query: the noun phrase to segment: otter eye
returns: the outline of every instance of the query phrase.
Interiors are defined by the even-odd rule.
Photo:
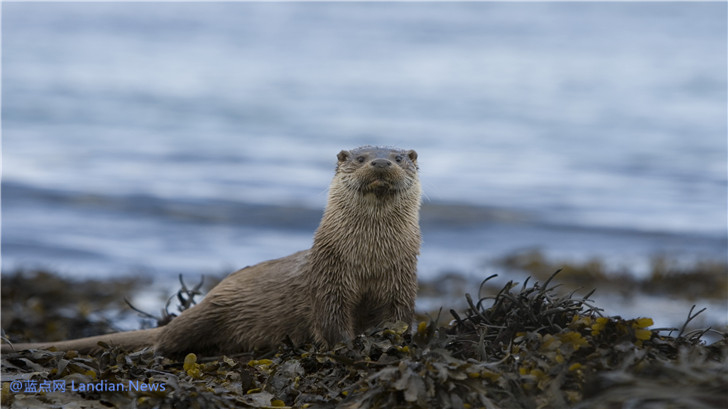
[[[403,156],[402,155],[398,155],[395,157],[395,161],[399,163],[402,162],[403,158]]]
[[[363,156],[358,156],[356,159],[358,163],[363,163],[365,161],[365,157]]]

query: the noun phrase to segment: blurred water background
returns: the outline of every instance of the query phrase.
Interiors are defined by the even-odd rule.
[[[426,280],[453,271],[475,278],[499,272],[497,259],[522,249],[538,248],[548,257],[578,261],[598,257],[610,265],[647,275],[651,257],[663,254],[685,262],[726,258],[726,3],[369,3],[2,3],[2,269],[41,267],[76,277],[105,277],[122,274],[149,274],[168,287],[180,272],[189,277],[232,270],[309,247],[323,208],[338,150],[369,144],[417,149],[426,198],[422,216],[424,241],[418,274]],[[653,308],[669,314],[667,299]],[[682,304],[674,313],[683,319],[686,312]],[[617,304],[607,313],[624,313]]]

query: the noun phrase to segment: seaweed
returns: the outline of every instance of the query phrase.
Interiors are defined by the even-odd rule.
[[[2,329],[15,341],[20,342],[38,340],[52,341],[83,337],[118,331],[116,324],[124,313],[123,306],[123,295],[131,293],[150,283],[149,278],[139,277],[128,277],[105,280],[74,280],[66,279],[50,272],[41,270],[29,271],[20,270],[12,273],[2,272]]]
[[[609,266],[603,260],[596,258],[582,262],[568,262],[561,260],[556,261],[550,260],[539,250],[527,250],[508,255],[497,260],[495,264],[508,270],[524,271],[536,277],[546,277],[558,268],[564,271],[558,276],[561,283],[577,286],[598,286],[600,291],[615,290],[626,295],[646,294],[663,295],[686,300],[724,299],[728,293],[728,263],[724,260],[701,260],[688,265],[666,255],[656,255],[652,257],[648,274],[644,277],[639,277],[624,268]]]
[[[99,356],[84,356],[71,351],[24,351],[2,355],[2,405],[13,408],[73,404],[95,407],[191,408],[217,407],[376,408],[589,408],[637,407],[720,408],[728,401],[728,335],[709,345],[702,338],[709,330],[690,329],[690,322],[703,311],[690,310],[682,328],[655,329],[649,317],[626,319],[606,316],[587,296],[565,293],[553,283],[558,271],[542,282],[526,280],[521,284],[511,281],[494,293],[490,288],[491,276],[482,281],[476,297],[465,294],[467,307],[460,311],[451,310],[452,322],[440,326],[438,316],[427,318],[411,328],[403,322],[386,323],[329,350],[286,342],[267,355],[252,353],[202,358],[190,353],[181,361],[157,355],[149,350],[130,352],[107,346]],[[11,390],[11,384],[18,381],[38,383],[59,381],[67,385],[111,385],[133,382],[148,385],[147,390],[96,390],[17,393]]]
[[[144,311],[134,306],[125,296],[124,301],[128,307],[135,311],[143,317],[156,321],[157,326],[164,326],[178,315],[169,311],[172,300],[176,298],[179,302],[177,309],[180,313],[190,308],[196,304],[195,297],[202,295],[201,287],[204,285],[204,275],[201,279],[200,282],[191,289],[189,289],[184,281],[182,274],[180,274],[179,279],[181,287],[176,294],[169,297],[164,307],[161,311],[161,315],[158,317],[150,313]]]

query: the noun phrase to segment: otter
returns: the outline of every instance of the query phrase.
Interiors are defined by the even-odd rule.
[[[421,239],[419,220],[421,189],[418,177],[417,153],[413,150],[364,146],[338,153],[335,175],[329,189],[328,200],[311,248],[285,257],[259,263],[234,272],[214,287],[200,303],[185,311],[166,325],[152,329],[124,332],[59,342],[2,345],[2,351],[55,348],[90,353],[100,351],[99,341],[131,350],[152,346],[161,355],[179,356],[189,352],[210,355],[227,354],[272,348],[288,338],[295,344],[312,342],[325,348],[350,339],[371,327],[386,321],[403,321],[410,324],[413,319],[417,285],[416,271]]]

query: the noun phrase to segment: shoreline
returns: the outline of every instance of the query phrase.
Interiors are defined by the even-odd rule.
[[[406,323],[391,323],[372,329],[350,341],[322,351],[311,345],[295,346],[283,343],[276,351],[204,357],[189,353],[183,362],[156,355],[148,349],[131,353],[107,346],[99,356],[80,355],[74,351],[27,351],[2,354],[2,407],[19,408],[37,405],[86,405],[94,408],[106,402],[120,408],[135,403],[140,407],[173,407],[186,406],[331,408],[335,406],[412,408],[436,407],[494,407],[519,409],[540,406],[546,407],[606,409],[615,405],[663,402],[677,408],[697,407],[718,408],[728,397],[725,364],[728,355],[728,332],[722,332],[716,342],[705,343],[706,330],[693,328],[691,321],[701,313],[693,310],[682,328],[670,331],[656,327],[648,315],[626,319],[600,314],[600,307],[585,297],[559,293],[554,274],[542,281],[534,279],[520,284],[510,282],[503,286],[487,281],[480,296],[465,296],[467,308],[450,310],[451,322],[447,326],[423,317],[409,330]],[[36,290],[30,286],[18,288],[9,301],[8,281],[3,281],[3,311],[26,307],[27,319],[40,317],[39,328],[48,329],[47,322],[88,326],[93,320],[88,314],[64,315],[61,305],[97,303],[86,308],[119,304],[107,289],[124,287],[123,279],[112,284],[103,281],[69,282],[49,274],[41,274],[47,285],[38,286],[36,300],[22,293]],[[38,387],[59,387],[39,393]],[[132,383],[139,388],[116,388]],[[89,293],[87,286],[97,289],[97,294]],[[13,277],[18,284],[23,277]]]

